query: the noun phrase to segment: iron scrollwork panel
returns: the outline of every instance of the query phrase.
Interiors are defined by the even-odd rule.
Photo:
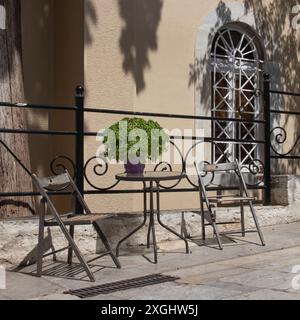
[[[61,174],[66,170],[68,170],[69,173],[74,180],[77,174],[76,170],[76,166],[74,162],[70,157],[64,156],[57,156],[51,161],[50,165],[50,169],[52,174],[57,175]]]
[[[187,168],[187,163],[190,163],[189,159],[194,151],[200,144],[207,143],[216,147],[214,148],[220,148],[218,143],[216,143],[212,139],[198,140],[191,145],[184,155],[182,151],[174,141],[170,140],[170,145],[180,158],[180,163],[175,164],[168,161],[162,161],[155,165],[154,171],[173,172],[175,169],[185,175],[186,179],[180,179],[168,185],[162,182],[160,183],[160,187],[165,190],[175,190],[179,186],[181,182],[187,182],[190,187],[194,188],[198,188],[198,185],[196,177],[196,171],[192,174]],[[110,191],[116,189],[120,182],[115,179],[115,170],[109,168],[115,164],[110,164],[105,157],[101,157],[93,156],[87,160],[84,169],[84,176],[87,183],[92,189],[101,192]],[[241,165],[242,170],[245,175],[245,179],[248,186],[253,187],[261,185],[264,180],[264,165],[262,161],[258,159],[253,159],[249,163]],[[204,175],[205,179],[204,179],[206,186],[215,186],[215,175],[210,173]],[[230,162],[227,153],[223,151],[226,162]],[[203,161],[208,164],[213,163],[213,161]]]
[[[297,148],[300,139],[300,135],[298,135],[298,136],[293,144],[289,149],[287,152],[281,152],[277,149],[284,146],[284,144],[288,142],[288,137],[287,130],[282,127],[278,126],[271,130],[271,149],[274,153],[276,156],[283,157],[293,156],[293,155]]]

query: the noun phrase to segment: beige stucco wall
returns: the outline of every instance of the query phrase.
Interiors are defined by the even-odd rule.
[[[163,1],[119,1],[99,0],[101,1],[86,1],[86,6],[92,7],[96,11],[97,23],[91,22],[86,11],[87,24],[86,28],[93,36],[91,40],[85,47],[85,85],[88,91],[86,104],[101,107],[154,112],[171,113],[194,114],[194,87],[189,85],[189,65],[193,63],[197,30],[205,13],[213,8],[217,1],[187,1],[183,2],[179,0]],[[123,195],[118,197],[108,196],[89,197],[91,205],[97,210],[128,211],[141,209],[141,196]],[[194,194],[186,194],[179,199],[178,195],[168,194],[163,197],[163,207],[168,209],[193,207],[197,205],[197,200]],[[113,117],[98,115],[90,115],[89,125],[94,131],[104,128],[121,117]],[[195,124],[191,121],[156,119],[166,128],[193,128]],[[90,155],[95,155],[95,143],[88,141],[85,152]],[[124,169],[120,167],[111,171],[107,180],[113,183],[113,174]],[[137,55],[137,63],[132,65],[129,57]],[[127,186],[122,182],[122,188]]]
[[[86,11],[88,22],[86,28],[93,36],[91,40],[85,47],[85,85],[88,90],[86,104],[99,107],[168,113],[194,114],[194,87],[189,85],[189,66],[194,60],[195,41],[198,27],[203,17],[203,13],[213,8],[214,4],[210,1],[185,1],[184,6],[181,0],[165,1],[115,1],[101,0],[99,1],[86,1],[86,5],[96,10],[97,23],[91,22]],[[141,197],[128,195],[115,197],[111,196],[89,197],[90,201],[94,208],[102,210],[122,211],[141,210]],[[169,201],[162,201],[165,208],[193,207],[198,203],[194,194],[187,194],[179,199],[177,195],[169,194],[163,197]],[[87,122],[94,132],[123,117],[112,117],[105,115],[91,115]],[[157,119],[165,128],[194,128],[194,122],[188,121]],[[136,49],[138,65],[133,66],[124,58],[133,53]],[[86,148],[86,154],[95,155],[95,143],[88,141]],[[109,180],[113,182],[113,174],[123,167],[111,171]],[[126,73],[124,66],[124,60],[130,65]],[[102,205],[99,209],[99,201]]]
[[[95,0],[86,2],[86,7],[95,11],[95,20],[90,19],[86,11],[86,29],[92,37],[85,45],[85,85],[88,91],[87,104],[100,107],[169,113],[195,114],[197,93],[195,87],[200,83],[190,83],[190,71],[194,66],[196,55],[196,43],[200,28],[217,14],[218,20],[216,25],[212,25],[211,31],[217,30],[223,23],[231,21],[253,21],[253,26],[263,38],[269,60],[266,67],[273,75],[273,85],[293,91],[300,91],[295,75],[300,73],[298,60],[299,52],[295,46],[299,32],[290,29],[290,25],[292,1],[249,1],[189,0],[139,1]],[[163,197],[164,208],[180,208],[197,206],[196,196],[192,193],[181,196],[170,194]],[[107,202],[102,197],[103,208],[123,211],[126,202],[126,208],[134,210],[140,209],[140,198],[130,196],[117,198],[113,203],[111,196]],[[116,117],[91,115],[87,122],[90,129],[97,130],[115,121]],[[158,119],[165,128],[194,128],[194,121]],[[86,154],[95,155],[95,146],[92,140],[86,146]],[[100,198],[90,198],[91,203],[97,208]],[[136,65],[132,65],[128,58],[136,54]],[[294,82],[282,78],[293,76]]]

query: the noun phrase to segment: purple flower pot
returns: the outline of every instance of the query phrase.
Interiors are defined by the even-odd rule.
[[[136,164],[132,164],[132,163],[128,161],[125,165],[124,163],[125,171],[125,173],[130,174],[141,174],[143,173],[145,168],[145,164],[141,163]]]

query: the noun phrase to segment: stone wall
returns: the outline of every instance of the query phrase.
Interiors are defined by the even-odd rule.
[[[290,205],[292,206],[298,204],[300,201],[300,177],[296,175],[278,175],[273,177],[272,176],[271,187],[271,201],[273,205],[282,205],[286,206]]]
[[[38,219],[30,218],[32,219],[24,219],[0,221],[0,263],[15,264],[35,262],[35,247],[37,243],[38,233]],[[298,209],[300,202],[300,190],[299,186],[300,180],[300,176],[278,176],[273,178],[272,184],[273,188],[272,193],[272,200],[278,205],[273,205],[268,207],[256,206],[257,215],[261,226],[267,226],[290,223],[300,220],[300,212]],[[101,216],[99,223],[112,244],[114,248],[119,240],[141,223],[143,218],[141,213],[133,214],[111,214]],[[162,221],[167,225],[185,235],[197,238],[201,237],[201,221],[199,213],[194,210],[187,210],[184,212],[167,211],[162,213]],[[102,244],[96,242],[97,237],[92,227],[88,226],[76,227],[76,239],[81,249],[84,254],[93,254],[97,251],[103,251]],[[51,249],[52,247],[59,248],[66,245],[64,238],[58,228],[52,228],[51,231],[46,232],[45,244],[47,248]],[[223,208],[218,210],[218,217],[219,221],[235,221],[238,225],[230,225],[226,228],[233,228],[237,229],[240,219],[239,212],[239,208]],[[123,250],[129,249],[133,246],[142,245],[146,245],[146,240],[147,228],[145,227],[127,242],[122,246]],[[156,229],[158,242],[170,240],[174,240],[177,238],[158,225]],[[246,223],[248,228],[253,228],[254,225],[248,210],[246,210]],[[211,234],[211,228],[207,228],[208,234]]]

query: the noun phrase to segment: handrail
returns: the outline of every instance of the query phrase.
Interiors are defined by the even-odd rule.
[[[36,104],[18,103],[0,102],[0,107],[18,108],[31,109],[37,109],[56,110],[75,111],[79,110],[77,106],[71,106],[53,105],[44,105]]]
[[[32,174],[28,169],[14,153],[7,145],[7,144],[0,139],[0,143],[10,154],[15,160],[25,171],[31,178],[32,176]]]

